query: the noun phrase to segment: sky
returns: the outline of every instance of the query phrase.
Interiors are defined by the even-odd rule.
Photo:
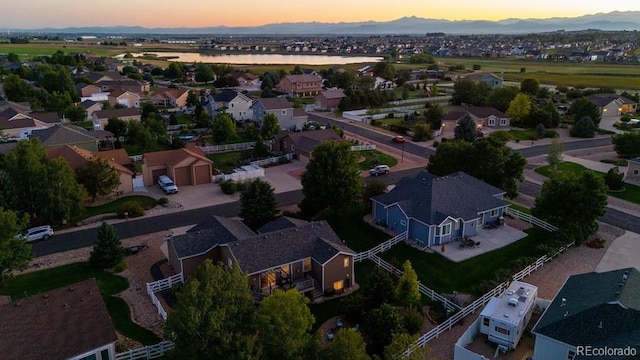
[[[456,20],[499,20],[509,18],[533,18],[572,17],[603,12],[620,11],[640,11],[640,0],[530,0],[526,1],[484,0],[429,1],[425,0],[327,0],[313,1],[291,0],[242,0],[238,1],[218,0],[109,0],[97,1],[75,0],[9,0],[0,5],[0,28],[17,29],[28,29],[50,27],[59,28],[77,26],[112,26],[121,25],[151,27],[200,27],[224,25],[229,26],[252,26],[284,22],[349,22],[373,20],[378,21],[387,21],[407,16],[414,16],[426,18]]]

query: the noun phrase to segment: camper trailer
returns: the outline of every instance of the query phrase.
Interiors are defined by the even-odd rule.
[[[527,325],[531,318],[537,297],[537,287],[530,284],[518,281],[514,281],[510,285],[508,289],[499,297],[492,298],[480,314],[480,332],[487,335],[489,340],[508,349],[515,349],[525,330]]]

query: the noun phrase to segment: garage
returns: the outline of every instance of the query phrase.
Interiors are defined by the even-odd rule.
[[[187,166],[187,167],[174,168],[175,173],[175,177],[174,181],[177,186],[181,186],[192,185],[191,171],[191,167]]]
[[[161,169],[156,169],[152,171],[153,184],[157,183],[158,178],[162,175],[167,175],[167,169],[165,168]]]
[[[194,167],[195,179],[195,185],[205,184],[207,183],[211,183],[211,174],[210,167],[207,163],[207,165],[203,165]]]

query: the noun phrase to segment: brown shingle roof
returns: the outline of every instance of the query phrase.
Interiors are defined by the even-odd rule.
[[[116,150],[101,151],[95,154],[97,156],[108,160],[112,160],[119,164],[124,165],[129,165],[132,163],[130,158],[128,154],[125,149],[114,149]]]
[[[321,92],[321,95],[326,99],[341,99],[345,97],[344,91],[341,89],[336,88],[332,88],[325,91]]]
[[[317,76],[309,74],[295,74],[293,75],[287,75],[284,77],[292,83],[305,82],[319,82],[322,80]]]
[[[95,111],[94,114],[98,119],[121,118],[134,117],[142,115],[139,110],[135,108],[115,108],[111,109]]]
[[[97,157],[105,159],[117,172],[133,175],[133,172],[118,162],[114,161],[114,158],[105,156],[109,154],[93,153],[90,151],[70,145],[65,145],[65,146],[49,149],[45,152],[49,159],[53,159],[57,157],[61,157],[66,160],[74,171],[75,171],[84,166],[93,158]],[[122,149],[108,151],[108,153],[114,152],[120,150],[125,151]],[[124,153],[130,164],[130,160],[126,154],[126,150]]]
[[[0,129],[15,129],[35,127],[37,126],[36,122],[29,116],[23,113],[18,111],[13,107],[9,107],[0,113]]]
[[[180,148],[180,149],[143,153],[143,163],[147,165],[155,165],[166,164],[172,166],[174,166],[183,161],[189,158],[193,158],[212,163],[199,148]]]
[[[287,100],[284,98],[261,98],[256,100],[258,103],[259,101],[266,110],[270,110],[287,109],[293,108],[292,104]]]
[[[93,141],[95,142],[96,138],[90,134],[90,132],[76,126],[71,125],[67,126],[60,124],[56,124],[49,128],[40,130],[34,130],[29,137],[30,139],[39,138],[43,146],[54,146],[72,144],[85,143]]]
[[[297,132],[289,133],[288,135],[293,143],[295,144],[296,148],[302,151],[306,152],[310,154],[317,145],[322,142],[327,141],[340,141],[342,140],[338,134],[332,129],[325,129],[323,130],[308,131],[302,132]]]
[[[0,306],[0,353],[4,359],[65,359],[77,356],[102,346],[114,343],[117,339],[117,335],[95,279],[91,279],[74,284]]]
[[[55,112],[33,112],[29,114],[29,115],[34,118],[45,123],[49,123],[53,124],[58,123],[61,121],[59,115]]]

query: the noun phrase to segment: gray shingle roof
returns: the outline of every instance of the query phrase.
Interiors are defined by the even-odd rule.
[[[594,94],[587,96],[587,99],[599,107],[605,107],[610,103],[614,101],[619,100],[621,104],[634,104],[635,102],[623,96],[615,94]]]
[[[283,98],[279,98],[275,97],[277,98],[262,98],[255,100],[260,103],[261,103],[264,108],[264,109],[269,110],[290,109],[294,107],[293,106],[287,99]]]
[[[191,256],[205,252],[217,245],[224,244],[241,239],[245,239],[257,235],[242,223],[242,222],[218,216],[212,216],[188,230],[186,234],[172,237],[168,241],[174,248],[179,258]]]
[[[308,225],[308,221],[283,216],[282,216],[264,225],[257,230],[257,232],[262,234],[300,226]]]
[[[427,224],[439,224],[448,216],[470,220],[478,217],[479,212],[506,206],[506,202],[493,196],[505,192],[462,172],[458,172],[442,177],[438,177],[423,170],[414,178],[403,178],[392,190],[387,193],[375,197],[372,199],[387,206],[397,203],[410,218],[414,218]]]
[[[34,130],[29,137],[30,139],[39,138],[43,146],[52,146],[72,144],[83,143],[94,141],[96,141],[96,137],[92,136],[90,132],[76,126],[70,125],[54,124],[53,126],[42,130]]]
[[[581,345],[605,346],[613,347],[640,346],[640,278],[640,273],[635,267],[599,273],[595,272],[571,276],[567,280],[534,328],[534,332],[574,346]],[[614,356],[607,359],[616,359]]]

